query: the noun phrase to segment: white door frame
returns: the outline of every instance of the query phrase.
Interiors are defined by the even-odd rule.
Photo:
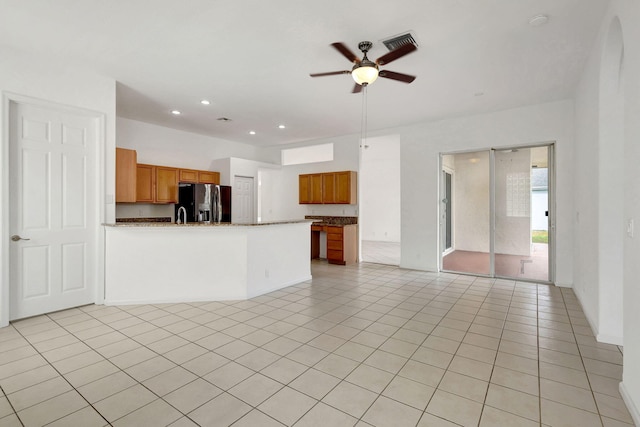
[[[451,204],[451,211],[454,212],[455,210],[455,171],[451,168],[447,166],[441,165],[441,174],[445,173],[445,172],[451,176],[451,193],[452,197]],[[441,258],[448,254],[455,250],[455,219],[453,215],[451,217],[451,247],[442,251],[441,247]],[[446,222],[446,218],[445,221],[442,225],[441,237],[444,241],[445,234]],[[441,195],[446,193],[445,186],[446,184],[442,178],[442,182]],[[441,208],[444,209],[441,203]],[[441,202],[442,204],[442,197]],[[442,156],[441,159],[442,162]]]
[[[232,193],[232,223],[233,221],[233,213],[238,211],[233,209],[234,204],[238,204],[233,202],[235,196],[237,198],[237,190],[236,181],[238,178],[243,179],[249,179],[252,181],[251,190],[252,188],[251,205],[251,219],[250,223],[255,222],[257,217],[256,200],[256,193],[257,195],[256,186],[256,180],[254,176],[244,175],[234,175],[234,179],[233,181],[232,188],[235,188]],[[236,194],[236,196],[233,195]]]
[[[10,246],[9,186],[10,166],[9,158],[10,134],[10,103],[28,104],[45,108],[62,110],[71,113],[95,118],[98,122],[96,140],[98,145],[95,151],[95,158],[92,165],[97,172],[95,188],[91,189],[94,193],[93,201],[96,205],[97,224],[105,223],[105,199],[106,169],[105,165],[106,153],[105,137],[106,133],[106,114],[95,111],[69,106],[8,92],[2,92],[2,98],[1,113],[2,133],[0,137],[2,144],[0,151],[0,200],[1,204],[0,217],[0,328],[8,325],[10,317]],[[98,226],[95,231],[95,262],[96,270],[93,274],[96,285],[95,294],[96,298],[95,303],[101,305],[104,301],[104,279],[105,275],[104,230],[102,226]]]

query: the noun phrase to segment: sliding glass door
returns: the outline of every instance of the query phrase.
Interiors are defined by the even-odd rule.
[[[490,274],[490,185],[490,157],[487,151],[446,155],[442,156],[443,171],[450,173],[452,180],[448,195],[445,181],[441,187],[441,232],[442,240],[446,242],[447,232],[451,238],[451,246],[443,250],[442,266],[444,270],[484,275]],[[448,202],[451,203],[447,212]]]
[[[544,145],[466,153],[442,154],[442,169],[452,176],[451,193],[445,180],[441,186],[441,235],[443,239],[453,236],[451,247],[442,252],[442,270],[532,281],[552,282],[552,252],[549,248],[553,238],[551,199],[553,192],[552,145]],[[452,208],[443,202],[453,200]]]

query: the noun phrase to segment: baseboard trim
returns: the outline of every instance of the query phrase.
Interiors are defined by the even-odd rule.
[[[584,314],[588,322],[594,336],[597,337],[599,336],[599,332],[597,326],[596,328],[597,322],[594,322],[592,318],[591,313],[586,310],[580,292],[576,292],[574,288],[574,293],[576,296],[580,304],[582,311]]]
[[[557,282],[556,281],[555,286],[565,288],[573,288],[573,285],[570,283],[563,283]]]
[[[638,407],[634,403],[626,388],[624,382],[619,382],[619,390],[623,400],[632,418],[635,425],[640,427],[640,412]]]
[[[618,336],[613,336],[605,334],[597,334],[595,339],[599,342],[603,343],[616,345],[621,346],[623,345],[623,338]]]

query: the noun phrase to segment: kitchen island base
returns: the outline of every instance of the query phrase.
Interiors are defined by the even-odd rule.
[[[254,225],[166,226],[105,226],[106,241],[105,304],[110,305],[166,303],[225,300],[243,300],[303,282],[311,279],[309,221],[292,222]]]

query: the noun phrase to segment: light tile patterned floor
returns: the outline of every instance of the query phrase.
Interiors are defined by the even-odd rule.
[[[401,248],[399,242],[392,242],[370,241],[363,240],[361,249],[362,255],[362,261],[367,262],[396,266],[400,265]]]
[[[245,301],[109,307],[92,305],[16,322],[0,331],[0,426],[229,426],[477,426],[625,426],[632,422],[617,391],[622,371],[622,354],[618,347],[596,343],[572,290],[512,281],[420,272],[373,264],[343,267],[313,262],[313,281]]]

